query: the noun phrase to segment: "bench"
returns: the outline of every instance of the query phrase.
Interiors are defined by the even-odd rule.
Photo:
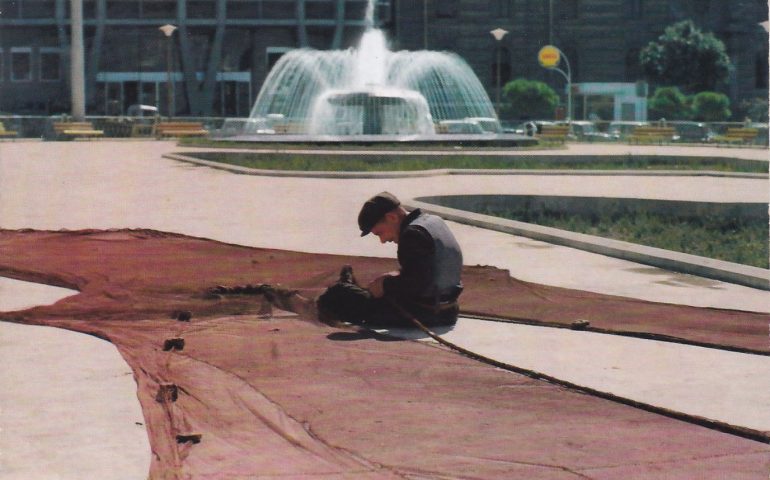
[[[275,124],[273,128],[276,134],[299,134],[303,132],[302,124],[294,122],[294,123]]]
[[[629,143],[660,143],[671,142],[676,133],[674,127],[639,126],[634,129],[632,134],[628,138]]]
[[[748,144],[754,142],[758,135],[758,129],[741,127],[728,127],[725,135],[716,137],[714,141],[721,143],[733,143]]]
[[[569,133],[569,125],[542,125],[540,135],[539,133],[539,138],[547,142],[555,142],[564,143],[566,140]]]
[[[202,122],[161,122],[155,125],[155,134],[157,138],[168,137],[180,137],[205,136],[209,133],[203,126]]]
[[[90,122],[53,122],[53,128],[56,139],[94,138],[104,136],[104,130],[96,130]]]
[[[7,130],[2,122],[0,122],[0,138],[14,138],[18,136],[18,132],[14,131]]]
[[[152,137],[154,129],[155,129],[155,125],[151,124],[135,124],[131,126],[130,137]]]

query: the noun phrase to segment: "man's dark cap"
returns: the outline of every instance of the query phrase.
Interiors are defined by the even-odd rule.
[[[365,236],[370,233],[372,228],[385,216],[385,214],[400,206],[400,202],[395,196],[388,192],[381,192],[366,201],[361,210],[358,217],[358,224],[361,231],[361,237]]]

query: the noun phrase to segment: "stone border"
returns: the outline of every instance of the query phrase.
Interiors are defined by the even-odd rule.
[[[168,153],[161,156],[165,158],[227,171],[240,174],[281,177],[327,178],[340,179],[375,179],[428,177],[446,175],[548,175],[561,176],[566,175],[581,176],[688,176],[742,178],[753,179],[769,179],[769,175],[765,173],[726,172],[716,171],[660,170],[579,170],[557,169],[550,170],[510,169],[491,170],[487,169],[443,169],[412,171],[370,172],[299,171],[257,169],[196,158],[178,153]]]
[[[414,199],[402,203],[409,209],[419,208],[424,211],[438,215],[447,220],[487,229],[520,236],[590,252],[674,271],[727,282],[764,290],[770,290],[770,270],[647,246],[522,222],[435,205]]]

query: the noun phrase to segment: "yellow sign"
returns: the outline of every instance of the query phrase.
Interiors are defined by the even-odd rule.
[[[539,50],[538,55],[538,60],[541,66],[545,68],[555,68],[560,62],[560,51],[555,47],[551,45],[546,45]]]

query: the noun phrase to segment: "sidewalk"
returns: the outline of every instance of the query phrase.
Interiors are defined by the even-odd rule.
[[[272,178],[239,175],[162,159],[164,153],[185,150],[169,142],[97,142],[17,142],[0,144],[0,227],[10,229],[150,228],[221,240],[236,244],[312,252],[395,257],[394,245],[382,246],[373,237],[359,238],[355,221],[360,204],[375,192],[387,189],[404,199],[430,195],[469,193],[496,193],[554,195],[600,195],[645,198],[747,202],[768,202],[767,180],[700,177],[646,178],[623,176],[580,178],[565,176],[450,176],[416,179],[328,179]],[[509,269],[514,277],[533,282],[669,303],[770,312],[767,292],[665,271],[541,242],[453,223],[451,227],[463,246],[466,264],[487,264]],[[766,161],[768,151],[702,147],[662,147],[667,154],[734,155]],[[570,145],[569,153],[591,154],[662,151],[660,147],[632,147],[621,145]],[[104,395],[100,380],[89,383],[93,395]],[[65,356],[66,346],[51,350]],[[30,425],[35,425],[35,416],[29,416]]]

